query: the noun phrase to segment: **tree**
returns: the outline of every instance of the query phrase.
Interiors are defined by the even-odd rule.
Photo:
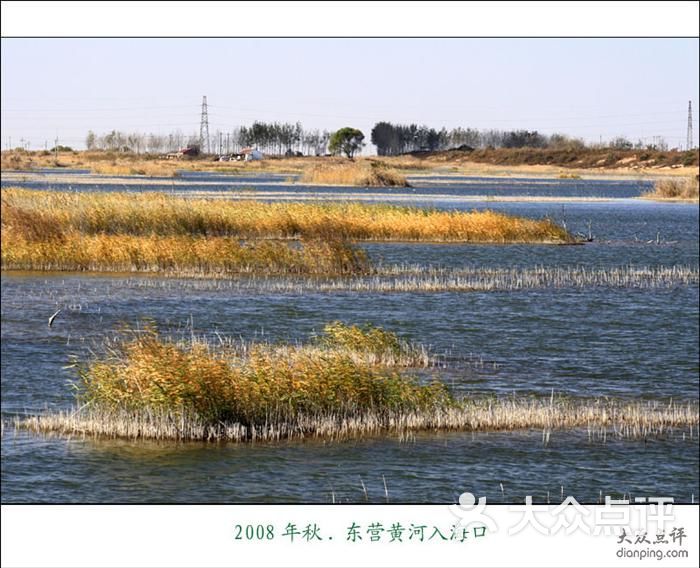
[[[364,134],[360,130],[349,127],[344,127],[337,131],[331,136],[329,146],[329,151],[334,154],[342,152],[349,158],[352,159],[355,153],[363,147]]]
[[[619,136],[610,141],[609,146],[614,149],[624,150],[628,150],[633,148],[633,144],[623,136]]]
[[[399,135],[396,128],[393,124],[386,122],[378,122],[373,128],[371,132],[371,142],[377,146],[377,153],[381,156],[392,155],[397,152]]]
[[[506,132],[503,139],[503,146],[507,148],[520,148],[524,147],[541,148],[545,147],[547,145],[547,141],[543,135],[536,131],[520,130],[514,131]]]
[[[96,136],[94,132],[90,130],[87,135],[86,138],[86,148],[89,150],[94,150],[96,147]]]

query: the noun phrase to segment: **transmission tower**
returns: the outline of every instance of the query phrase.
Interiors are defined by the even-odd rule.
[[[210,153],[209,130],[208,112],[207,101],[207,97],[203,95],[202,107],[201,111],[200,132],[200,150],[206,153]]]
[[[692,117],[692,105],[690,100],[688,103],[688,116],[687,133],[686,150],[689,150],[693,148],[693,140]]]

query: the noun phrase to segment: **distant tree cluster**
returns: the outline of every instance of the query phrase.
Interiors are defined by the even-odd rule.
[[[301,123],[268,123],[256,121],[251,125],[235,128],[227,132],[216,131],[212,133],[209,142],[210,153],[226,153],[237,152],[246,147],[254,147],[269,155],[284,155],[295,154],[322,155],[328,152],[328,147],[332,133],[328,131],[304,130]],[[85,142],[88,150],[102,150],[154,154],[174,151],[186,147],[200,144],[199,136],[195,133],[187,136],[178,130],[168,135],[129,133],[114,130],[100,136],[89,130]]]
[[[507,131],[491,129],[481,130],[460,127],[449,130],[443,127],[439,130],[423,125],[412,124],[408,125],[393,124],[389,122],[377,122],[373,128],[371,134],[371,141],[376,147],[379,155],[388,156],[417,151],[431,151],[461,148],[465,149],[494,148],[540,148],[580,150],[587,147],[583,140],[558,133],[546,135],[534,130],[515,130]],[[662,137],[654,137],[653,142],[639,140],[634,143],[622,136],[614,138],[605,144],[594,145],[623,150],[635,149],[658,150],[663,151],[668,150],[668,145]]]
[[[438,130],[422,125],[397,125],[387,122],[378,122],[371,131],[371,142],[377,146],[378,155],[392,155],[423,150],[430,151],[464,147],[475,148],[496,147],[515,148],[530,147],[539,148],[572,145],[583,146],[583,142],[558,134],[547,136],[536,131],[520,130],[509,131],[493,130],[479,130],[468,128],[456,128],[449,130],[445,128]]]
[[[166,135],[135,133],[128,133],[114,130],[101,136],[89,130],[85,142],[87,150],[102,150],[154,154],[172,151],[191,145],[198,144],[198,136],[194,134],[188,136],[179,131]]]
[[[283,155],[291,153],[298,153],[310,155],[321,155],[326,154],[331,135],[329,131],[309,130],[304,130],[300,122],[292,123],[268,123],[256,121],[249,127],[242,126],[230,133],[229,138],[229,144],[233,144],[235,149],[247,146],[256,147],[267,154],[276,155]]]

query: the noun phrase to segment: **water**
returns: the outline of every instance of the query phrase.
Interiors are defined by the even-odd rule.
[[[374,322],[445,355],[450,368],[437,374],[461,394],[493,392],[547,396],[552,392],[571,395],[696,401],[698,397],[698,286],[678,286],[665,289],[536,289],[507,292],[451,293],[275,293],[231,288],[222,283],[122,275],[32,274],[2,274],[2,419],[28,412],[71,407],[73,370],[64,368],[72,355],[83,356],[120,325],[151,317],[168,334],[190,333],[187,322],[193,322],[196,333],[288,341],[305,340],[329,321]],[[548,447],[542,445],[542,432],[416,434],[409,439],[381,437],[343,442],[299,441],[256,445],[159,443],[35,436],[5,428],[2,441],[2,502],[306,502],[364,502],[363,480],[371,502],[386,502],[382,477],[386,479],[390,502],[452,502],[463,490],[486,496],[492,502],[521,502],[526,494],[541,502],[558,502],[561,490],[581,501],[598,502],[599,495],[672,496],[682,503],[699,494],[698,433],[674,432],[654,440],[589,440],[585,432],[552,432]],[[432,206],[499,209],[532,217],[552,216],[576,232],[592,232],[596,240],[584,246],[486,246],[415,244],[366,244],[371,257],[387,262],[457,267],[610,266],[698,266],[698,206],[642,202],[621,198],[605,202],[540,203],[444,202],[417,197],[414,203]],[[65,307],[50,330],[45,323],[57,306]],[[597,184],[589,191],[614,192]]]
[[[180,172],[177,178],[161,177],[108,176],[92,174],[84,170],[38,170],[30,172],[4,172],[0,180],[0,187],[22,187],[33,189],[64,191],[162,191],[169,192],[181,190],[193,192],[266,193],[311,194],[321,196],[328,194],[346,194],[367,191],[390,198],[399,195],[426,196],[451,196],[472,197],[476,196],[529,197],[634,198],[651,189],[653,182],[641,179],[603,180],[468,177],[460,176],[408,176],[412,188],[367,188],[309,185],[298,182],[298,176],[294,174],[221,174],[206,172]]]

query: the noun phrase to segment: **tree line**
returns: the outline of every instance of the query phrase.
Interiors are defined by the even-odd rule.
[[[208,153],[236,153],[246,147],[253,147],[269,155],[323,155],[339,151],[337,145],[331,146],[332,131],[315,129],[305,130],[300,122],[292,123],[255,121],[249,126],[241,126],[225,132],[216,130],[210,137],[209,141],[201,141],[197,132],[187,135],[179,130],[166,135],[150,133],[129,133],[113,130],[100,136],[89,130],[86,139],[87,150],[103,150],[155,154],[175,151],[188,146],[200,146],[202,151]],[[419,151],[433,151],[453,149],[504,148],[556,148],[584,149],[586,145],[583,140],[562,134],[547,135],[534,130],[501,130],[491,129],[481,130],[470,128],[437,129],[417,124],[404,125],[381,121],[375,124],[371,132],[371,142],[375,145],[380,156],[390,156]],[[616,149],[641,149],[668,150],[667,144],[660,138],[651,144],[640,141],[633,143],[622,136],[609,141],[605,146]]]
[[[376,147],[379,155],[389,156],[418,151],[432,151],[452,149],[507,148],[543,148],[580,150],[588,146],[583,140],[558,133],[547,135],[534,130],[501,130],[491,129],[481,130],[460,127],[449,130],[443,127],[439,130],[423,125],[412,124],[408,125],[394,124],[387,122],[379,122],[372,128],[371,141]],[[668,146],[664,140],[659,137],[651,144],[640,141],[634,143],[623,137],[615,137],[605,145],[614,149],[634,149],[667,150]]]
[[[305,130],[300,123],[287,123],[254,121],[250,126],[241,126],[226,132],[220,131],[213,132],[208,141],[202,141],[197,133],[186,135],[180,130],[167,135],[136,133],[128,133],[115,130],[101,135],[89,131],[86,137],[86,146],[88,150],[103,150],[155,154],[176,151],[187,146],[200,146],[202,151],[209,153],[235,153],[246,147],[254,147],[269,155],[301,154],[310,155],[323,155],[327,153],[332,133],[326,130]]]
[[[388,156],[417,151],[432,151],[459,148],[469,148],[473,149],[490,147],[499,148],[520,148],[524,147],[541,148],[565,145],[584,147],[583,141],[558,134],[547,136],[537,131],[521,130],[504,131],[491,129],[481,130],[460,127],[448,130],[444,127],[439,130],[423,125],[412,124],[408,125],[394,124],[387,122],[378,122],[371,131],[371,142],[377,146],[378,154]]]

